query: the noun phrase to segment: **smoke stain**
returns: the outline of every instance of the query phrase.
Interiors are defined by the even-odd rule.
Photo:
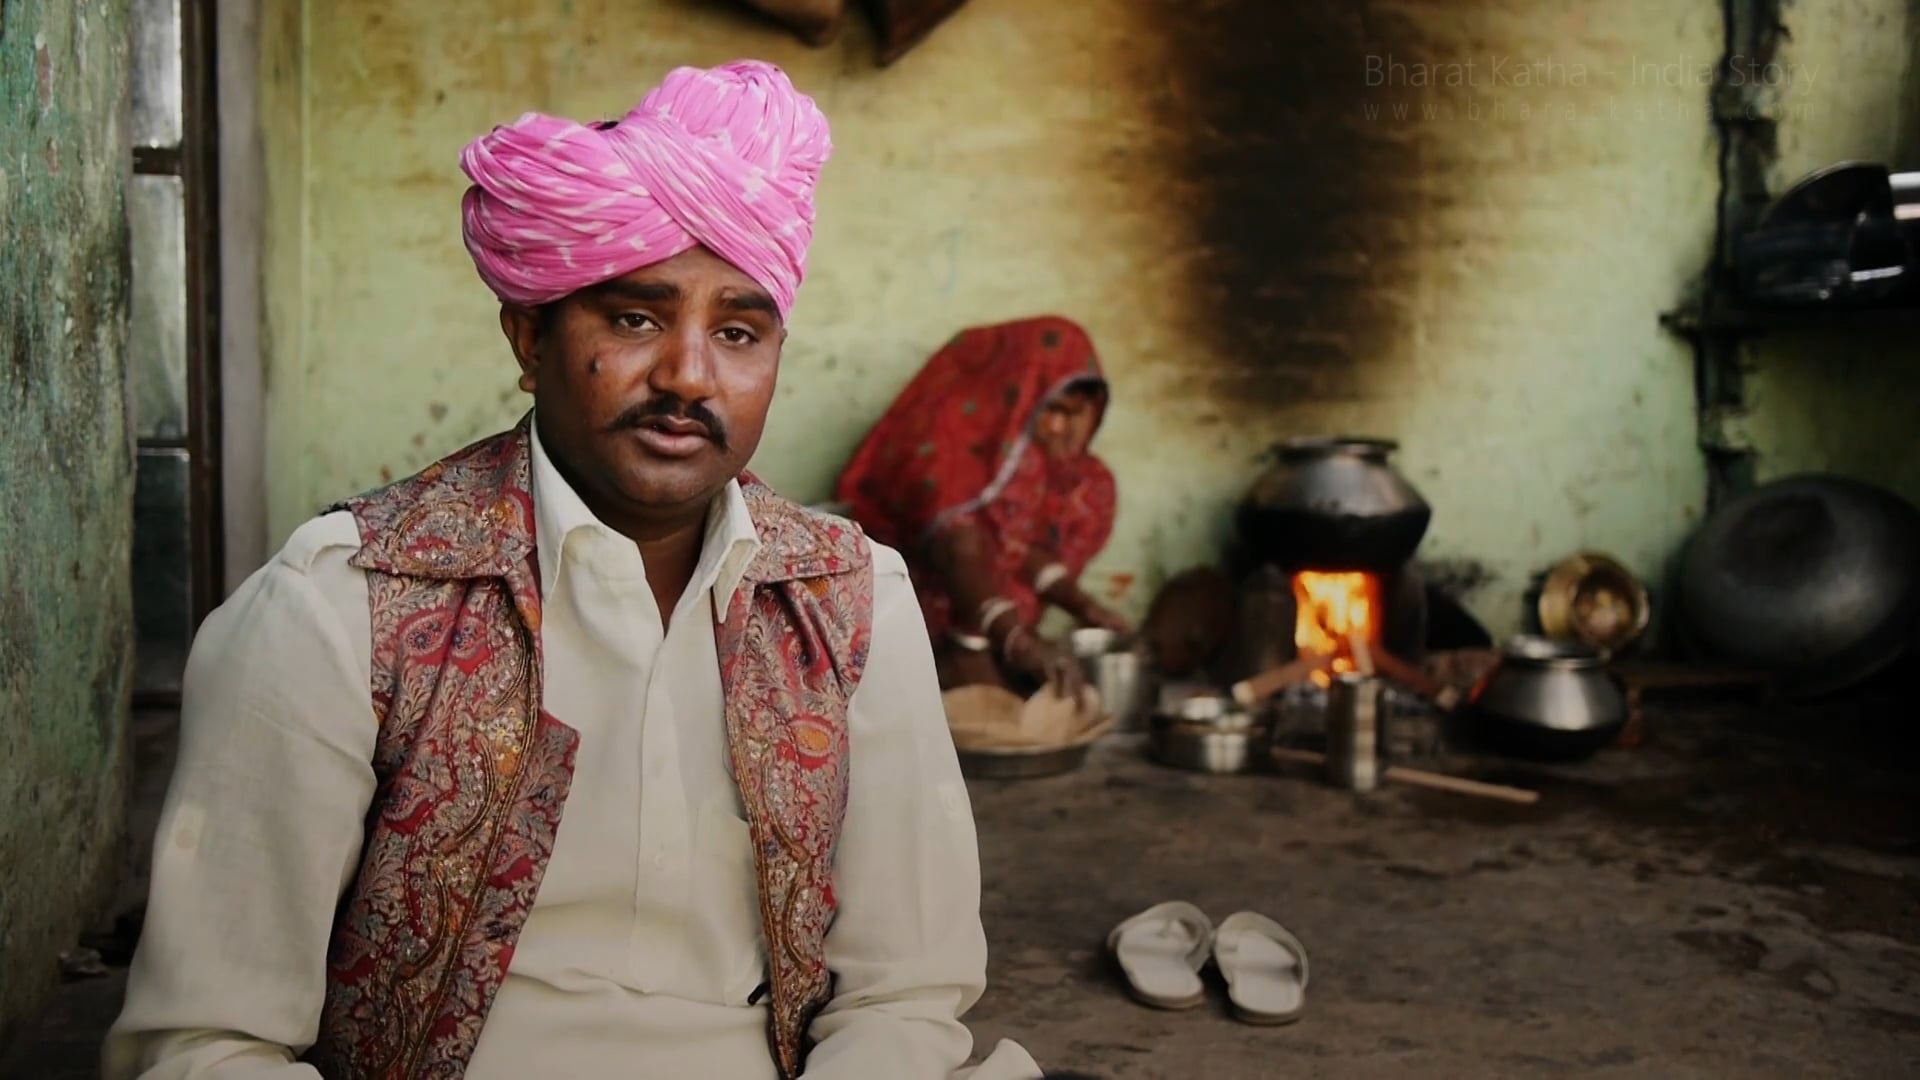
[[[1409,341],[1422,178],[1401,131],[1367,114],[1366,56],[1419,53],[1417,25],[1403,20],[1369,19],[1363,6],[1139,0],[1142,20],[1161,30],[1168,80],[1148,105],[1175,171],[1169,210],[1190,232],[1194,331],[1206,340],[1205,394],[1228,413],[1263,415],[1276,406],[1367,397]]]

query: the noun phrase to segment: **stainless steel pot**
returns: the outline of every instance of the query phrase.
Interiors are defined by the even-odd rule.
[[[1275,446],[1276,463],[1253,484],[1238,510],[1238,528],[1253,557],[1288,568],[1333,571],[1380,571],[1398,567],[1412,557],[1430,523],[1431,509],[1418,492],[1388,461],[1398,444],[1382,439],[1339,437],[1293,439]]]
[[[1254,715],[1242,707],[1231,697],[1214,693],[1189,695],[1163,710],[1159,718],[1169,723],[1189,725],[1219,731],[1243,731],[1259,725]]]
[[[1467,734],[1474,743],[1495,751],[1536,759],[1575,760],[1586,757],[1615,741],[1629,714],[1623,687],[1606,668],[1607,655],[1582,643],[1523,635],[1508,642],[1497,665],[1474,687],[1465,717]]]
[[[1860,482],[1833,476],[1809,475],[1772,482],[1737,497],[1715,512],[1690,540],[1680,568],[1679,606],[1688,638],[1703,651],[1719,659],[1776,673],[1790,689],[1812,694],[1848,686],[1886,667],[1909,649],[1920,614],[1920,510],[1894,494]]]
[[[1250,771],[1264,756],[1268,746],[1267,729],[1258,726],[1237,730],[1220,730],[1201,725],[1165,723],[1156,717],[1149,734],[1149,753],[1154,761],[1170,767],[1215,774],[1230,774]]]
[[[1155,713],[1149,721],[1148,751],[1153,760],[1172,767],[1211,773],[1236,773],[1249,770],[1262,759],[1270,742],[1270,728],[1229,698],[1215,693],[1186,697],[1167,710]]]

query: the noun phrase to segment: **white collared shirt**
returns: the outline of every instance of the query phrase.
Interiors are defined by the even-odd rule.
[[[759,543],[737,483],[714,503],[694,577],[669,620],[662,621],[636,546],[596,519],[555,469],[535,433],[532,454],[547,710],[580,734],[573,781],[547,871],[466,1074],[471,1080],[676,1076],[772,1080],[764,1003],[751,1003],[765,966],[748,829],[729,771],[712,613],[735,593]],[[316,1037],[333,909],[356,869],[375,778],[366,577],[347,563],[361,543],[352,516],[338,512],[312,521],[206,621],[195,642],[183,696],[181,752],[158,829],[149,908],[124,1011],[107,1040],[106,1078],[315,1078],[295,1057]],[[874,544],[875,610],[869,666],[850,707],[852,789],[834,873],[841,910],[826,943],[837,996],[815,1024],[807,1078],[914,1080],[963,1075],[972,1039],[958,1019],[985,987],[977,851],[969,803],[944,721],[923,621],[898,553]],[[1040,1071],[1019,1047],[1003,1042],[974,1079],[1039,1077]]]

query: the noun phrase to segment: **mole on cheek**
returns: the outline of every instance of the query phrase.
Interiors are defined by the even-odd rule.
[[[591,375],[596,375],[600,373],[601,367],[601,362],[596,359],[589,362],[588,373]]]

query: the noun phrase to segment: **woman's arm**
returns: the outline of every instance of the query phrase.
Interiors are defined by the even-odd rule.
[[[982,634],[998,642],[991,629],[978,624],[983,605],[1002,594],[1002,583],[995,580],[993,543],[985,529],[972,522],[960,521],[942,530],[930,541],[930,561],[944,583],[953,607],[953,618],[957,627],[965,632]],[[999,629],[1003,634],[1012,619],[999,619]]]
[[[1117,486],[1110,471],[1096,458],[1088,455],[1078,459],[1072,480],[1049,514],[1050,542],[1039,544],[1028,554],[1022,571],[1044,601],[1052,603],[1083,624],[1129,634],[1132,628],[1125,618],[1091,597],[1078,583],[1082,572],[1104,547],[1111,535],[1117,508]]]
[[[1105,628],[1122,634],[1131,632],[1132,626],[1125,617],[1102,604],[1084,590],[1059,556],[1050,548],[1036,547],[1030,552],[1021,572],[1042,600],[1059,608],[1083,625]]]
[[[988,607],[992,602],[1004,596],[1006,583],[996,580],[994,541],[984,528],[970,521],[959,521],[942,530],[930,543],[929,553],[932,564],[947,587],[957,630],[986,638],[992,651],[1011,667],[1060,685],[1068,694],[1078,694],[1082,680],[1079,669],[1070,656],[1048,644],[1020,622],[1010,608]]]

